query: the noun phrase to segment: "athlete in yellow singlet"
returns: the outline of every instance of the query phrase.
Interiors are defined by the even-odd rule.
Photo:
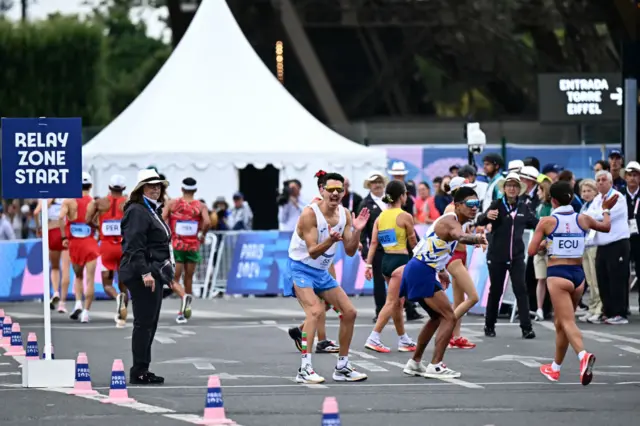
[[[372,263],[378,244],[382,245],[385,252],[382,261],[382,273],[388,286],[387,296],[385,304],[378,316],[376,324],[365,344],[366,349],[382,353],[388,353],[392,350],[382,344],[380,334],[392,316],[398,337],[398,351],[403,352],[411,352],[416,350],[416,344],[405,332],[402,308],[403,302],[399,296],[403,268],[410,259],[407,244],[412,248],[417,244],[413,218],[410,214],[403,211],[401,207],[407,200],[407,192],[404,183],[400,181],[391,181],[386,188],[386,194],[383,199],[390,207],[381,213],[374,224],[365,273],[367,280],[372,279]]]

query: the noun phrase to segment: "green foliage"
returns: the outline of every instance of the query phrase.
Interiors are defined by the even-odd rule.
[[[87,125],[105,122],[109,117],[106,93],[101,83],[104,78],[105,43],[101,28],[96,26],[80,22],[77,17],[64,17],[57,15],[48,20],[30,24],[15,24],[4,20],[0,21],[0,69],[0,97],[2,101],[0,113],[4,116],[24,117],[50,116],[54,117],[81,116]]]

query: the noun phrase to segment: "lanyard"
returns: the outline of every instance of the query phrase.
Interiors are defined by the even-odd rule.
[[[353,195],[351,192],[349,195],[349,204],[348,209],[351,211],[353,211]]]
[[[168,238],[170,238],[170,235],[167,226],[162,219],[160,219],[156,211],[151,206],[149,202],[146,198],[143,197],[144,202],[147,207],[152,213],[153,215],[156,219],[160,223]]]
[[[502,197],[503,203],[506,209],[508,214],[510,214],[517,209],[517,198],[515,204],[512,209],[511,206],[507,203],[506,198],[507,197]]]

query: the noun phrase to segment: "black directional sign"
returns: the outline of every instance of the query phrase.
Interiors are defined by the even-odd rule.
[[[620,74],[612,73],[582,73],[578,74],[569,73],[565,74],[538,74],[538,90],[539,120],[544,123],[599,122],[621,120],[623,100],[623,88]]]

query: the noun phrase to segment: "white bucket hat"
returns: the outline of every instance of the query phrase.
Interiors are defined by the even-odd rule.
[[[404,162],[400,161],[397,161],[392,163],[392,167],[391,168],[387,170],[387,173],[392,176],[403,176],[408,174],[408,170],[407,170]]]
[[[469,182],[469,180],[462,177],[457,176],[457,177],[452,178],[450,182],[449,183],[449,187],[450,189],[449,194],[451,194],[456,190],[461,187],[467,187],[474,188],[477,186],[476,183],[473,183]]]
[[[509,172],[514,171],[519,171],[525,166],[523,161],[521,160],[513,160],[508,163],[508,170]]]
[[[521,179],[528,179],[537,182],[539,174],[539,172],[535,167],[531,166],[524,166],[519,172]]]
[[[504,188],[505,184],[509,181],[515,181],[519,184],[520,188],[519,196],[523,195],[526,191],[526,187],[527,188],[525,183],[521,181],[520,177],[517,173],[513,172],[510,172],[504,179],[500,180],[497,184],[498,190],[503,193],[504,193]]]
[[[152,169],[143,169],[138,172],[137,178],[137,182],[135,186],[131,192],[135,192],[141,188],[146,184],[152,184],[161,183],[165,188],[169,186],[168,180],[162,180],[158,173]]]

